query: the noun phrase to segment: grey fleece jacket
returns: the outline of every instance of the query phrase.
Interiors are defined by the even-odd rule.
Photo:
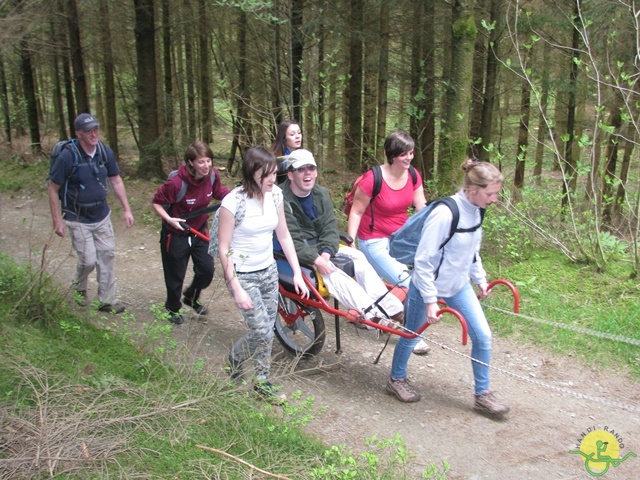
[[[460,291],[470,278],[477,284],[486,282],[486,273],[483,267],[479,253],[482,236],[482,228],[470,233],[455,233],[449,242],[441,250],[439,247],[449,235],[452,219],[451,210],[445,205],[437,205],[424,222],[421,239],[416,251],[414,267],[411,280],[419,290],[425,303],[434,303],[441,297],[451,297]],[[472,228],[481,222],[480,209],[469,202],[463,192],[459,191],[452,196],[458,205],[460,213],[458,228]]]

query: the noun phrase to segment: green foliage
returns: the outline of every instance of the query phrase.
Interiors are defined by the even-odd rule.
[[[303,399],[300,392],[295,392],[288,404],[278,407],[256,401],[249,385],[237,386],[228,382],[228,377],[201,358],[191,359],[187,352],[179,351],[170,336],[170,326],[160,305],[152,306],[153,320],[147,324],[138,322],[132,315],[105,316],[91,308],[87,321],[76,316],[56,287],[44,274],[35,279],[27,267],[20,267],[3,255],[0,259],[0,334],[4,340],[0,345],[0,392],[3,426],[17,433],[4,440],[0,458],[11,458],[12,478],[30,478],[62,473],[46,457],[51,452],[69,459],[64,466],[73,468],[81,478],[101,478],[108,476],[131,478],[142,475],[158,478],[214,478],[223,470],[226,478],[245,478],[249,467],[222,455],[203,451],[198,445],[214,448],[265,470],[284,473],[297,472],[305,478],[310,472],[332,471],[337,463],[345,465],[343,476],[313,478],[407,478],[407,463],[412,457],[400,438],[368,442],[366,451],[356,456],[337,447],[328,451],[343,452],[364,469],[347,469],[351,460],[323,454],[326,447],[300,430],[320,413],[311,397]],[[40,322],[26,321],[33,310],[15,307],[24,298],[40,313]],[[93,461],[85,461],[78,457],[78,448],[84,449]],[[431,466],[427,478],[446,478]],[[41,306],[57,297],[56,310]],[[0,477],[7,473],[2,469],[10,464],[0,462]],[[29,461],[37,455],[42,461]],[[44,415],[46,422],[37,421]]]
[[[311,478],[321,480],[392,480],[413,478],[412,474],[407,471],[407,466],[412,457],[404,442],[398,434],[389,439],[380,439],[373,437],[365,441],[368,450],[359,454],[355,453],[344,445],[334,446],[324,452],[322,466],[312,469]],[[445,479],[450,466],[444,461],[442,471],[434,464],[429,464],[422,473],[421,478],[432,479]]]
[[[579,357],[589,365],[597,365],[612,369],[628,369],[636,376],[640,375],[640,357],[637,346],[569,330],[573,326],[586,328],[594,331],[636,339],[640,339],[640,284],[624,275],[629,265],[622,261],[612,261],[607,272],[598,272],[596,265],[578,266],[561,253],[536,249],[530,256],[530,261],[513,263],[492,254],[483,255],[484,266],[491,278],[504,278],[512,282],[518,289],[521,301],[520,310],[529,317],[567,325],[567,330],[524,318],[493,311],[491,306],[511,311],[513,306],[513,297],[507,288],[499,286],[483,301],[494,331],[502,335],[514,335],[525,341],[532,341],[559,354]]]

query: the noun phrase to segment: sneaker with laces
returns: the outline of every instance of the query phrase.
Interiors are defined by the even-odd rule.
[[[396,330],[400,329],[402,327],[402,323],[400,323],[393,319],[379,317],[375,317],[371,319],[371,321],[380,325]]]
[[[183,324],[184,320],[182,316],[179,312],[173,312],[168,310],[169,316],[169,321],[174,324],[179,325]]]
[[[431,349],[429,345],[422,339],[420,339],[420,340],[415,346],[413,352],[413,354],[418,355],[425,355],[429,353]]]
[[[81,307],[86,307],[88,304],[87,294],[86,290],[76,290],[74,296],[74,298],[77,304]]]
[[[501,403],[497,400],[493,391],[487,391],[483,393],[475,396],[475,403],[474,408],[478,411],[486,413],[493,415],[502,415],[507,413],[511,410],[509,407]]]
[[[394,394],[401,402],[408,403],[416,402],[420,400],[421,396],[407,378],[399,379],[396,380],[390,377],[387,383],[386,388],[387,392]]]
[[[277,405],[285,403],[287,399],[286,395],[280,391],[281,387],[272,385],[269,381],[260,381],[254,385],[254,391],[259,398],[261,399]]]
[[[98,310],[102,312],[105,312],[113,314],[119,314],[124,312],[125,308],[123,305],[116,303],[100,303]]]
[[[199,315],[207,315],[208,313],[208,308],[203,305],[197,299],[195,302],[191,299],[185,296],[186,297],[183,297],[182,303],[190,307]]]

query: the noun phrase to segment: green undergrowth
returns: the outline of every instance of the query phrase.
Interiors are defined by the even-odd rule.
[[[194,359],[172,342],[166,320],[155,311],[156,319],[134,330],[132,315],[116,322],[90,308],[88,318],[78,317],[79,310],[71,307],[72,300],[45,276],[14,264],[5,254],[0,257],[0,365],[0,478],[176,478],[268,478],[260,470],[292,479],[395,479],[418,478],[410,467],[413,458],[401,438],[364,440],[358,453],[351,450],[357,446],[327,446],[303,431],[303,427],[322,412],[315,408],[313,398],[303,398],[297,392],[286,405],[277,406],[255,399],[248,385],[234,385],[216,365],[208,365],[204,359]],[[428,466],[419,478],[446,478],[447,464]]]
[[[502,278],[512,282],[520,294],[520,316],[508,315],[488,308],[487,313],[494,331],[503,336],[516,336],[526,341],[531,341],[564,355],[578,357],[589,365],[630,371],[636,378],[640,377],[640,346],[600,337],[594,334],[574,331],[536,321],[526,317],[562,324],[568,328],[583,328],[596,332],[640,341],[640,281],[628,278],[628,265],[622,262],[611,262],[606,272],[598,273],[594,265],[576,265],[561,254],[548,251],[536,251],[528,262],[511,263],[489,256],[483,256],[485,267],[491,279]],[[484,302],[485,306],[513,310],[513,297],[506,287],[496,286],[494,291]]]

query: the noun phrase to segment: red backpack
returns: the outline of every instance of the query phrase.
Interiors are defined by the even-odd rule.
[[[369,206],[371,210],[371,219],[370,230],[374,231],[374,220],[373,201],[380,192],[382,183],[382,172],[380,164],[371,168],[374,178],[374,182],[371,199],[370,200]],[[365,174],[367,173],[364,173],[355,180],[352,190],[345,195],[345,200],[343,210],[347,217],[349,216],[354,200],[357,189]],[[417,182],[417,175],[413,166],[409,166],[409,170],[414,186]]]

